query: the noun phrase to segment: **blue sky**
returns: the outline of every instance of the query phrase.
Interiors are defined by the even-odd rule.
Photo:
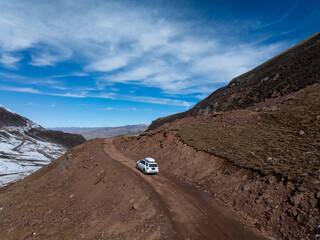
[[[154,119],[189,109],[216,89],[225,85],[233,78],[247,71],[319,31],[320,13],[320,2],[303,0],[278,1],[220,0],[216,1],[186,0],[157,1],[153,0],[141,1],[66,0],[46,1],[26,0],[22,1],[10,0],[0,0],[0,104],[3,105],[45,127],[91,127],[118,126],[130,124],[149,123]]]

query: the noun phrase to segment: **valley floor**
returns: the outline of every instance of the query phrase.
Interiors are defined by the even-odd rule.
[[[16,136],[7,132],[5,132],[9,136],[6,138],[1,135],[5,131],[1,130],[0,131],[0,187],[4,186],[9,183],[15,181],[22,179],[27,176],[49,163],[53,160],[59,157],[65,153],[67,149],[63,146],[58,144],[36,140],[29,137],[25,137],[25,139]]]

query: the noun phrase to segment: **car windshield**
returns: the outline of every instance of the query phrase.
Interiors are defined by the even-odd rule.
[[[157,167],[157,164],[151,164],[150,162],[149,167]]]

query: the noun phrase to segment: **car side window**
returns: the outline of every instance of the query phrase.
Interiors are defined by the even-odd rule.
[[[148,166],[148,163],[146,163],[146,166]]]
[[[140,162],[144,165],[145,165],[145,161],[143,160]]]

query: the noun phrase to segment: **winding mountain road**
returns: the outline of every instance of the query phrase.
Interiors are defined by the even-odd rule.
[[[180,183],[178,180],[161,173],[163,170],[160,165],[160,172],[158,175],[145,175],[136,169],[135,170],[136,161],[126,157],[115,148],[113,141],[114,140],[110,138],[105,140],[104,147],[104,152],[115,161],[116,161],[133,171],[147,182],[150,186],[158,195],[169,212],[169,216],[176,233],[176,239],[213,239],[218,240],[235,239],[240,240],[261,239],[255,234],[246,229],[236,221],[227,216],[219,209],[206,201],[189,185]]]

